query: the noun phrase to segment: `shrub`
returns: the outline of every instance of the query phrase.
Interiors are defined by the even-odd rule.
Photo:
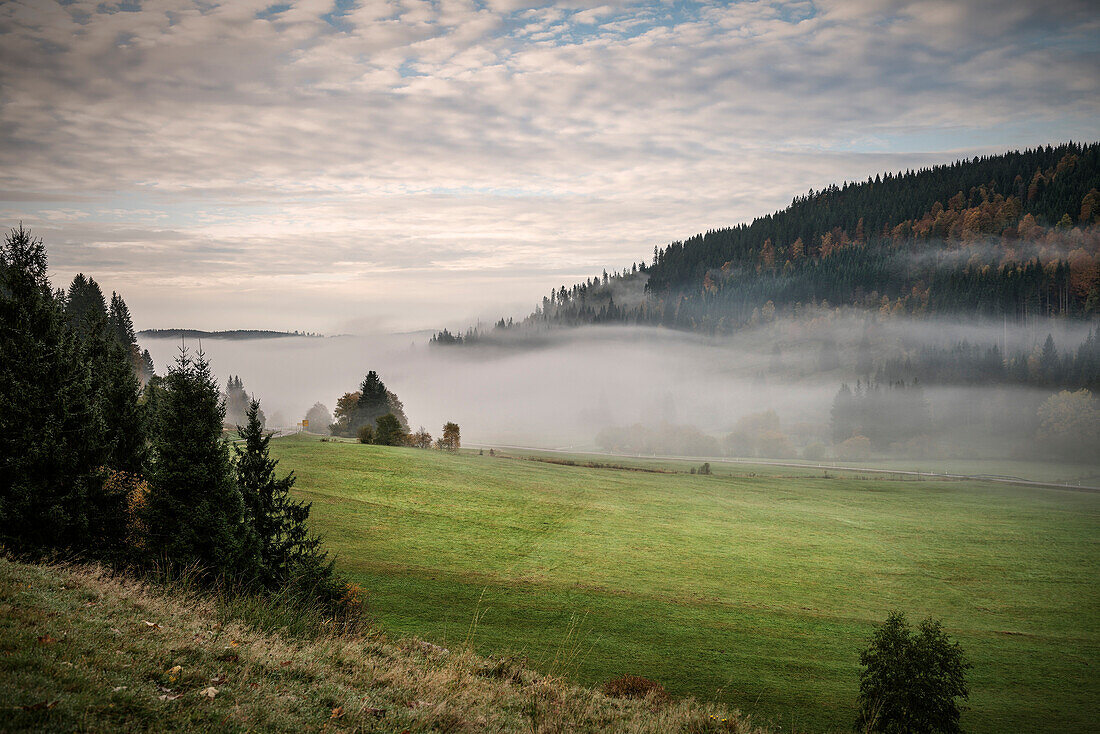
[[[863,667],[860,677],[859,710],[856,727],[861,731],[895,734],[953,734],[962,731],[959,724],[961,709],[956,699],[967,699],[970,692],[964,674],[970,666],[957,643],[948,638],[939,622],[929,618],[921,622],[914,636],[904,615],[893,611],[874,634],[869,647],[860,654],[860,662]]]
[[[866,436],[858,435],[847,439],[837,446],[836,451],[838,458],[846,460],[861,460],[869,458],[871,454],[871,441]]]
[[[805,447],[802,453],[802,458],[807,460],[818,461],[825,458],[826,448],[821,442],[815,442]]]
[[[761,456],[775,458],[789,458],[795,456],[796,452],[786,434],[776,430],[769,430],[759,432],[757,439],[757,453]]]
[[[391,412],[377,418],[375,422],[376,424],[374,435],[375,442],[381,445],[392,446],[400,446],[408,444],[408,437],[406,433],[403,429],[396,415]]]
[[[664,700],[669,697],[663,685],[656,681],[639,676],[628,674],[604,683],[602,690],[605,695],[613,697],[638,699],[650,696],[658,700]]]
[[[357,430],[357,437],[360,444],[371,444],[374,440],[374,431],[372,426],[364,424]]]
[[[147,481],[141,475],[106,469],[107,476],[104,482],[104,492],[112,494],[118,493],[125,497],[126,511],[126,545],[140,555],[148,550],[145,545],[145,540],[148,535],[148,529],[145,523],[144,514],[148,498],[149,488]]]
[[[430,433],[428,432],[421,426],[417,432],[411,433],[408,440],[410,446],[423,449],[429,449],[432,447],[433,439]]]

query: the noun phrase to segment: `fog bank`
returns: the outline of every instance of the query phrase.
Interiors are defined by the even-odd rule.
[[[947,347],[961,340],[1011,351],[1032,351],[1052,333],[1060,349],[1075,349],[1088,332],[1088,324],[1059,321],[1006,330],[1002,324],[869,319],[866,315],[824,312],[815,318],[783,319],[719,339],[656,328],[604,327],[551,331],[539,335],[537,346],[484,345],[459,347],[428,347],[428,333],[244,340],[207,339],[200,344],[222,386],[230,374],[241,376],[246,389],[260,398],[271,425],[292,425],[317,401],[332,409],[341,394],[355,390],[368,369],[377,370],[389,388],[401,397],[412,428],[422,425],[436,435],[446,420],[459,422],[465,443],[530,445],[551,448],[594,448],[596,434],[607,426],[685,424],[720,438],[746,416],[768,410],[776,410],[785,427],[807,443],[827,436],[831,405],[842,381],[855,385],[856,345],[867,337],[876,359],[906,354],[925,345]],[[1051,391],[1020,387],[924,386],[933,410],[966,416],[998,406],[1009,430],[1034,422],[1035,404]],[[181,340],[143,338],[161,375],[178,352]],[[825,364],[823,350],[835,344],[836,364]],[[982,452],[997,444],[997,436],[984,437]]]

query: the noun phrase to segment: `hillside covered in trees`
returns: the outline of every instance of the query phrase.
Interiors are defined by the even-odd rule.
[[[234,340],[263,339],[290,337],[321,337],[318,333],[300,331],[244,330],[207,331],[191,329],[147,329],[138,332],[138,336],[149,338],[167,338],[176,339],[185,338],[200,339],[204,338],[213,339],[230,339]]]
[[[990,317],[1024,324],[1043,316],[1079,317],[1100,314],[1100,143],[1067,144],[958,161],[953,164],[879,175],[862,182],[835,185],[797,197],[786,209],[731,228],[710,231],[654,249],[653,261],[552,290],[532,314],[519,321],[501,320],[489,331],[472,329],[462,337],[443,330],[433,340],[433,344],[455,344],[554,327],[612,323],[661,326],[718,336],[781,314],[796,315],[811,307],[849,306],[889,315]]]

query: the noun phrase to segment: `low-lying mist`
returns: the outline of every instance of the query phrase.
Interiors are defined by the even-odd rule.
[[[811,318],[781,319],[719,339],[656,328],[598,327],[543,332],[532,342],[429,348],[427,333],[356,336],[203,341],[201,346],[222,386],[230,374],[241,376],[245,389],[261,399],[270,427],[296,424],[317,401],[333,410],[340,394],[356,390],[366,372],[373,369],[402,400],[412,429],[422,425],[435,435],[446,420],[460,423],[464,443],[596,449],[601,430],[634,426],[689,426],[717,439],[721,451],[735,453],[738,446],[720,443],[754,414],[775,410],[792,455],[810,457],[806,447],[836,442],[830,415],[841,382],[856,388],[858,360],[894,360],[927,346],[947,348],[961,341],[1005,351],[1035,352],[1051,333],[1059,350],[1073,350],[1088,336],[1089,326],[1080,322],[1042,321],[1023,328],[1001,324],[871,318],[864,314],[825,311]],[[915,444],[914,452],[936,452],[928,443],[947,445],[954,456],[1007,456],[1034,433],[1036,409],[1054,388],[978,384],[921,386],[936,433]],[[180,340],[141,338],[161,375],[178,352]]]

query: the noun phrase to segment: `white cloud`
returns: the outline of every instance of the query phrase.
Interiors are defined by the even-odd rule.
[[[1100,82],[1095,54],[1100,22],[1085,4],[897,2],[737,3],[677,10],[632,4],[360,2],[338,14],[332,0],[313,0],[273,13],[268,2],[202,5],[182,0],[154,0],[135,12],[100,13],[98,2],[0,4],[0,190],[8,207],[47,236],[57,277],[69,277],[79,267],[120,285],[142,324],[178,319],[186,299],[164,299],[165,287],[188,283],[188,297],[228,304],[219,326],[264,326],[238,323],[237,308],[270,297],[255,311],[281,323],[289,289],[303,328],[332,329],[332,301],[411,327],[478,313],[499,287],[502,302],[514,303],[510,273],[523,272],[533,300],[547,282],[641,260],[656,245],[773,210],[810,186],[949,158],[983,138],[989,148],[1098,137]],[[243,272],[261,284],[245,293],[230,286]],[[475,299],[466,284],[477,267],[487,272]]]

